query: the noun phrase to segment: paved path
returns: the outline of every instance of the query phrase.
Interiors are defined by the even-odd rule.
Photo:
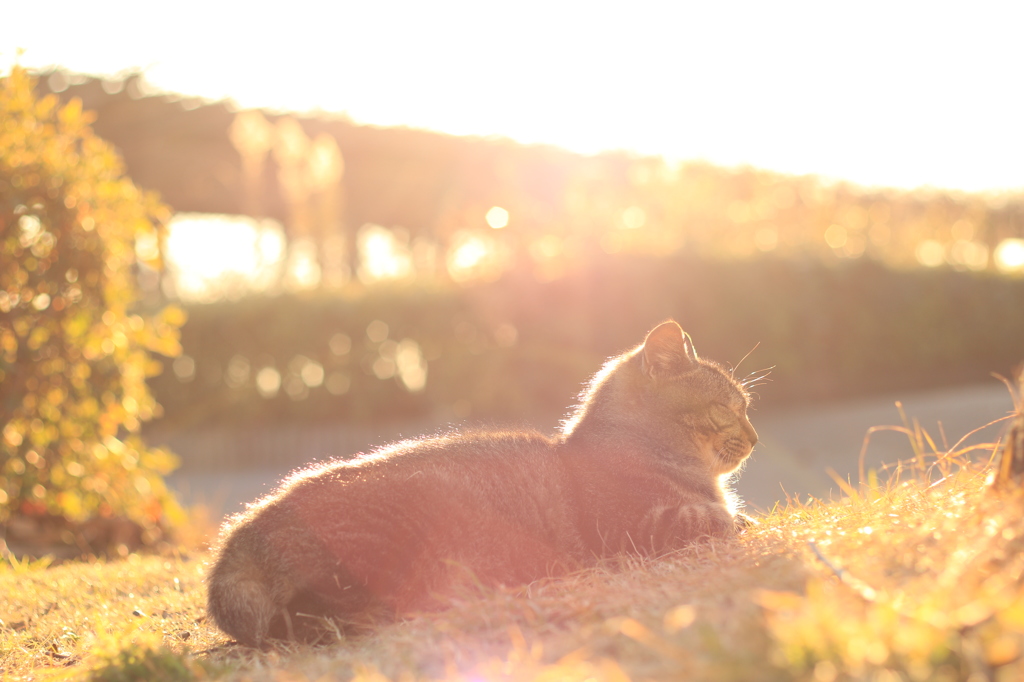
[[[994,380],[986,384],[926,392],[897,394],[824,405],[796,407],[764,414],[752,413],[751,419],[761,439],[735,488],[752,507],[764,510],[791,495],[823,497],[839,493],[839,487],[828,473],[830,468],[840,476],[855,483],[859,481],[858,462],[865,438],[871,427],[887,425],[903,426],[903,420],[895,404],[899,399],[907,419],[918,423],[943,450],[943,432],[950,447],[969,432],[1009,413],[1014,408],[1009,392],[1002,383]],[[914,457],[914,450],[907,434],[891,431],[877,431],[871,435],[865,453],[865,470]],[[970,437],[964,444],[995,442],[1005,426],[1001,423],[982,430]],[[980,458],[988,454],[979,451],[973,455]],[[880,480],[888,474],[880,473]]]
[[[1011,396],[1002,384],[994,380],[982,385],[919,393],[907,393],[823,405],[795,407],[776,411],[750,414],[761,440],[735,488],[753,509],[766,510],[789,495],[827,497],[840,491],[828,473],[829,469],[854,482],[858,481],[858,459],[867,430],[874,426],[903,424],[894,401],[901,400],[908,419],[915,419],[941,446],[943,430],[950,445],[968,432],[1008,413],[1012,408]],[[202,503],[209,507],[214,516],[240,511],[246,503],[269,491],[292,466],[269,467],[264,465],[235,473],[177,473],[169,481],[187,503]],[[907,435],[884,430],[873,435],[867,448],[865,462],[868,468],[914,456]],[[348,440],[351,453],[395,439],[395,435],[366,432]],[[1001,432],[1002,424],[983,429],[968,442],[993,442]]]

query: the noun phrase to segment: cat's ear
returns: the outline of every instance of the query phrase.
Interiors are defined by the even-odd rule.
[[[687,372],[698,367],[698,358],[691,339],[675,321],[669,321],[660,325],[648,334],[642,352],[642,363],[645,374],[652,378],[668,374],[678,374]]]

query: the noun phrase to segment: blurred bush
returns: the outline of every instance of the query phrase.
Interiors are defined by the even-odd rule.
[[[167,308],[149,315],[136,310],[138,268],[159,266],[159,237],[169,211],[152,195],[142,193],[124,176],[121,162],[109,144],[96,137],[89,128],[90,117],[76,100],[59,107],[57,97],[35,98],[33,79],[18,67],[0,81],[0,431],[0,523],[18,516],[53,517],[78,521],[90,517],[127,517],[150,530],[178,510],[161,477],[175,468],[176,458],[168,452],[147,447],[138,435],[142,424],[160,411],[145,382],[162,368],[149,351],[172,357],[179,352],[178,328],[185,319],[180,309]]]

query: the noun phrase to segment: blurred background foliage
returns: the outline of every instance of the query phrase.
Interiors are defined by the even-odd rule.
[[[773,382],[758,389],[766,405],[987,380],[990,372],[1008,373],[1024,354],[1024,195],[865,188],[818,178],[693,162],[677,164],[620,151],[585,157],[552,147],[355,124],[342,116],[235,110],[232,105],[152,92],[138,73],[111,81],[57,71],[40,75],[37,91],[97,112],[93,129],[122,153],[128,173],[139,186],[158,191],[175,213],[164,242],[136,241],[136,255],[164,250],[166,271],[140,263],[135,271],[144,307],[155,309],[176,300],[189,312],[181,335],[183,354],[149,382],[165,413],[156,428],[170,432],[216,426],[457,420],[528,421],[550,425],[604,359],[640,341],[647,330],[669,316],[691,331],[701,354],[732,364],[760,343],[739,373],[774,365]]]
[[[187,354],[176,361],[175,370],[152,380],[167,411],[164,426],[182,428],[223,423],[237,424],[305,421],[360,422],[428,417],[443,419],[479,418],[493,422],[521,421],[549,425],[563,412],[583,383],[609,356],[638,343],[654,322],[670,317],[681,320],[694,337],[699,353],[732,365],[761,343],[737,374],[773,366],[772,382],[759,388],[758,410],[786,402],[817,401],[910,388],[929,388],[988,380],[990,371],[1008,372],[1022,358],[1024,281],[945,271],[896,271],[864,259],[831,267],[770,257],[748,262],[714,262],[683,254],[670,257],[594,255],[587,269],[549,282],[538,282],[527,273],[510,273],[497,282],[464,288],[387,288],[346,300],[328,294],[260,296],[193,307],[182,337]],[[398,353],[411,342],[420,351],[427,374],[422,389],[410,391]]]
[[[77,100],[61,105],[56,97],[34,97],[32,78],[17,68],[0,83],[0,411],[0,523],[14,516],[54,517],[78,521],[91,517],[128,518],[144,531],[151,531],[179,512],[161,477],[176,466],[176,458],[164,450],[148,447],[140,437],[141,423],[160,414],[145,380],[161,371],[151,352],[171,357],[179,352],[178,331],[185,314],[176,306],[147,311],[138,306],[136,276],[140,243],[156,244],[170,211],[151,193],[142,192],[125,177],[123,166],[112,147],[89,130],[92,117]],[[158,266],[159,250],[148,250],[151,265]]]

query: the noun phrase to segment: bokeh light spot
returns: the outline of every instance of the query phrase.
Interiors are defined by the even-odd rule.
[[[380,356],[376,359],[372,366],[372,373],[379,379],[384,380],[392,378],[395,374],[396,368],[396,364],[394,360]]]
[[[921,242],[917,247],[915,251],[916,258],[920,264],[926,267],[937,267],[941,265],[945,262],[945,250],[944,246],[939,240],[929,239]]]
[[[824,236],[826,242],[832,249],[840,249],[847,243],[847,229],[841,225],[833,224],[826,229]]]
[[[494,229],[501,229],[507,226],[509,221],[509,212],[502,207],[494,206],[486,213],[485,219],[488,225]]]
[[[1001,271],[1007,272],[1018,271],[1024,269],[1024,239],[1014,238],[1009,238],[1004,240],[995,248],[994,257],[996,265]]]
[[[303,381],[308,387],[313,388],[322,385],[325,373],[322,365],[314,361],[310,360],[305,363],[300,372],[300,375]]]
[[[383,343],[388,337],[389,331],[389,326],[384,322],[380,320],[374,320],[366,327],[366,335],[369,340],[374,343]]]
[[[427,365],[419,345],[415,340],[406,338],[396,345],[395,360],[399,377],[406,389],[413,393],[421,391],[425,388],[427,377]]]
[[[622,223],[624,228],[629,229],[637,229],[644,226],[647,219],[646,212],[641,208],[637,206],[632,206],[624,209],[622,216]]]
[[[329,341],[329,347],[332,354],[339,356],[345,355],[350,352],[352,344],[350,337],[348,335],[339,332],[334,334]]]
[[[500,242],[493,236],[485,232],[475,231],[460,231],[453,236],[446,260],[447,269],[450,277],[457,282],[467,282],[473,280],[494,281],[504,269],[505,261]]]
[[[176,377],[183,382],[188,382],[194,379],[195,373],[195,361],[191,356],[185,355],[181,355],[176,358],[172,364],[172,369]]]
[[[285,284],[288,289],[295,291],[309,290],[317,287],[321,278],[321,272],[316,244],[311,239],[295,239],[290,245],[288,262],[286,271]]]
[[[360,260],[358,275],[361,281],[368,284],[380,281],[390,281],[408,279],[415,275],[413,256],[408,244],[407,233],[391,230],[375,224],[366,224],[360,230],[357,237],[357,243]]]
[[[269,366],[261,369],[256,376],[256,381],[257,389],[260,395],[265,398],[273,398],[278,392],[281,385],[281,374],[273,367]]]

